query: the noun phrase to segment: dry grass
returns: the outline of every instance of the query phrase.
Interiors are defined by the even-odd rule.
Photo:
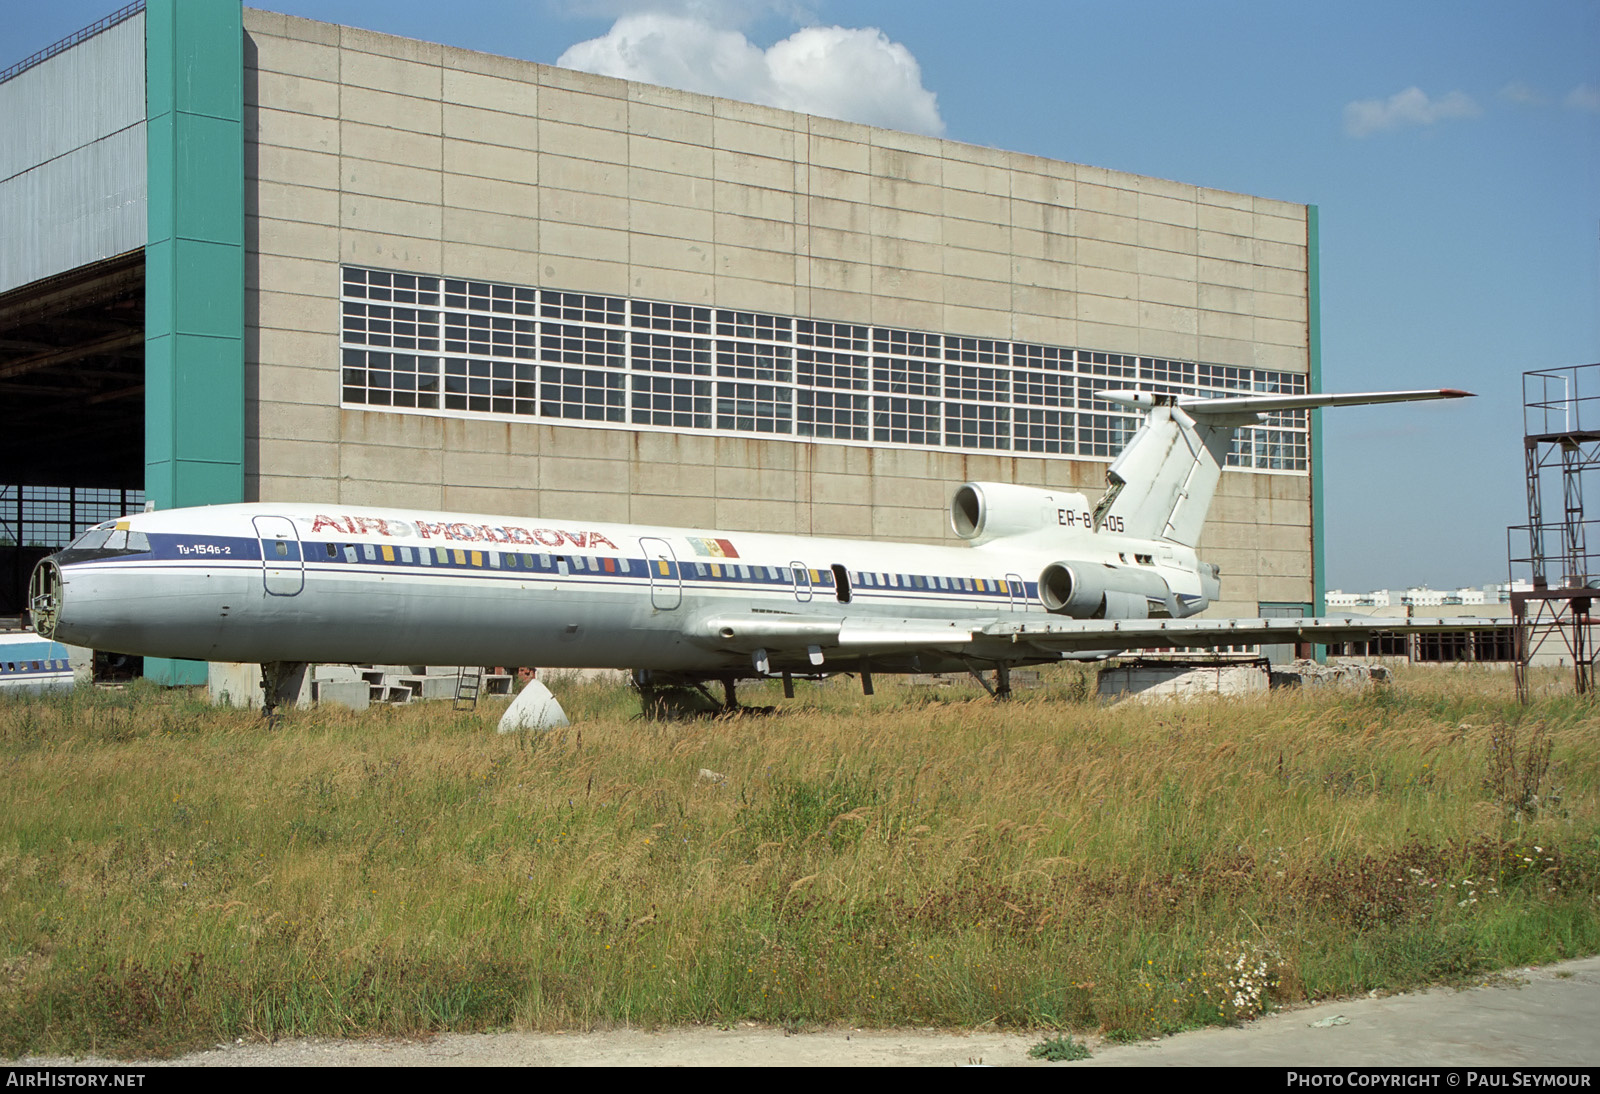
[[[1600,951],[1600,723],[1589,705],[1555,695],[1518,708],[1504,674],[1434,670],[1406,673],[1397,687],[1363,696],[1277,694],[1256,700],[1113,708],[1063,699],[1081,688],[1070,673],[1023,701],[994,705],[974,689],[919,689],[887,683],[865,701],[843,681],[806,691],[776,714],[661,724],[633,720],[627,694],[604,686],[557,688],[582,725],[554,734],[500,738],[491,711],[456,716],[443,705],[290,715],[279,729],[157,690],[0,702],[0,1050],[161,1052],[232,1037],[730,1021],[983,1024],[1106,1030],[1127,1037],[1252,1015],[1273,1002],[1468,977],[1484,969]]]

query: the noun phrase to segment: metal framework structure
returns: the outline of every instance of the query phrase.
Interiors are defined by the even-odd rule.
[[[1600,592],[1600,559],[1587,548],[1590,526],[1600,522],[1584,519],[1585,474],[1600,467],[1600,363],[1524,372],[1524,438],[1528,524],[1508,528],[1512,612],[1517,628],[1516,682],[1519,699],[1527,701],[1531,660],[1549,644],[1557,655],[1571,657],[1576,693],[1587,696],[1594,689],[1594,662],[1597,652],[1592,604]],[[1546,491],[1559,478],[1559,509],[1546,506]],[[1516,590],[1519,577],[1532,587]]]

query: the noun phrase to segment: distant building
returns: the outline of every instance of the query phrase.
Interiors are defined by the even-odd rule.
[[[1449,591],[1420,586],[1403,590],[1381,589],[1359,594],[1332,589],[1325,595],[1329,613],[1399,618],[1420,616],[1506,619],[1505,625],[1480,631],[1423,635],[1377,635],[1371,641],[1330,647],[1330,655],[1360,657],[1396,657],[1418,662],[1480,662],[1509,663],[1514,659],[1515,649],[1509,602],[1509,586],[1464,587]]]

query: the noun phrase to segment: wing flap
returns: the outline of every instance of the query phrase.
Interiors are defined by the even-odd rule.
[[[1387,619],[1358,616],[1285,618],[1146,620],[1054,620],[1016,623],[999,622],[980,628],[980,636],[1059,652],[1094,651],[1158,647],[1207,648],[1230,645],[1259,645],[1295,641],[1331,644],[1366,640],[1379,633],[1434,633],[1488,629],[1508,625],[1508,620],[1476,617]]]
[[[860,653],[960,647],[971,643],[978,625],[971,621],[898,619],[882,620],[734,613],[701,618],[687,631],[690,639],[719,648],[750,652],[760,649],[775,651],[803,650],[810,646]]]

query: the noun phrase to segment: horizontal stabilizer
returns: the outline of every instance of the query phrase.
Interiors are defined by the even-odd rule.
[[[1229,396],[1211,399],[1190,397],[1180,398],[1177,405],[1195,419],[1220,415],[1250,414],[1290,410],[1473,397],[1473,393],[1456,389],[1429,389],[1409,391],[1332,394],[1321,393],[1293,395]]]
[[[1426,389],[1422,390],[1335,394],[1325,393],[1228,396],[1213,398],[1190,396],[1177,397],[1136,390],[1118,390],[1099,392],[1096,397],[1104,401],[1138,410],[1148,410],[1158,406],[1177,406],[1194,418],[1233,417],[1288,410],[1474,397],[1474,393],[1456,389]]]

